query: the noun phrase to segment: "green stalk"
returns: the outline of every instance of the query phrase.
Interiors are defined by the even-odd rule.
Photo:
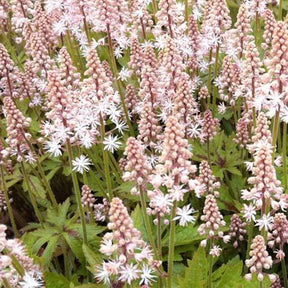
[[[71,35],[68,29],[66,32],[66,38],[67,40],[66,45],[71,56],[72,60],[75,66],[76,64],[77,66],[77,57],[78,56],[74,55],[74,51],[72,42]]]
[[[144,194],[143,188],[140,186],[139,188],[140,192],[140,196],[141,206],[143,217],[145,225],[148,238],[151,246],[153,250],[154,254],[158,259],[158,253],[157,248],[154,241],[149,217],[147,213],[147,207]]]
[[[4,252],[9,255],[12,260],[12,264],[15,269],[22,278],[25,274],[25,270],[21,263],[18,260],[15,256],[10,254],[5,248],[4,251]]]
[[[162,257],[162,248],[161,233],[161,220],[160,216],[157,216],[157,221],[158,219],[157,226],[157,247],[159,254],[159,258],[161,261]]]
[[[111,162],[111,167],[115,167],[113,169],[115,173],[115,175],[117,179],[120,182],[118,183],[122,183],[122,179],[121,177],[122,173],[120,169],[119,165],[115,159],[114,155],[112,153],[110,154],[111,158],[110,156],[111,161],[110,164]]]
[[[257,122],[256,119],[256,111],[255,107],[252,108],[253,114],[253,126],[255,132]]]
[[[213,52],[212,48],[211,47],[209,54],[209,62],[208,79],[208,87],[209,95],[211,95],[212,89],[212,66],[211,64]],[[207,100],[207,106],[209,110],[210,102],[210,97],[208,97]]]
[[[283,128],[283,147],[282,152],[283,164],[284,178],[284,182],[285,192],[287,188],[287,158],[286,160],[287,154],[287,150],[286,146],[287,140],[287,123],[284,123]]]
[[[250,253],[250,249],[252,241],[253,235],[253,229],[254,225],[252,221],[251,221],[248,226],[248,239],[247,246],[246,255],[246,259],[249,259]],[[244,273],[247,273],[248,269],[246,265],[245,265],[244,269]]]
[[[87,20],[86,22],[86,17],[83,7],[81,8],[82,12],[81,10],[83,16],[83,20],[84,28],[88,42],[89,46],[91,43],[91,38],[90,31],[88,27]]]
[[[188,25],[188,17],[189,13],[188,8],[189,10],[189,4],[188,0],[185,0],[185,20],[187,23]]]
[[[256,13],[255,21],[254,34],[255,42],[257,45],[258,41],[258,37],[257,39],[259,29],[260,21],[259,15],[257,11]]]
[[[108,151],[104,149],[104,145],[103,142],[105,138],[105,129],[104,122],[102,116],[100,116],[101,132],[102,147],[104,164],[104,168],[106,181],[107,185],[108,195],[109,200],[111,201],[113,197],[112,186],[111,178],[110,175],[109,162],[109,158]]]
[[[42,167],[37,158],[37,167],[39,171],[42,181],[48,193],[50,200],[51,201],[53,206],[56,210],[58,209],[58,205],[54,194],[49,183]]]
[[[9,196],[8,191],[6,187],[6,184],[4,176],[3,166],[1,164],[0,166],[1,178],[3,189],[4,194],[7,207],[9,216],[11,223],[14,235],[17,238],[19,236],[17,227],[13,212],[13,210],[11,204],[9,200]]]
[[[36,215],[38,219],[41,224],[43,223],[43,219],[39,209],[37,205],[37,203],[34,195],[31,188],[30,184],[30,180],[28,176],[27,172],[24,165],[22,161],[21,162],[21,167],[24,178],[24,182],[25,181],[27,186],[28,192],[31,202],[32,205]]]
[[[64,263],[64,269],[65,277],[70,280],[71,279],[71,275],[69,266],[69,262],[67,250],[65,243],[61,243],[61,249],[63,253]]]
[[[212,255],[209,254],[210,250],[213,246],[214,239],[213,238],[209,240],[208,259],[208,266],[209,268],[208,273],[208,277],[207,288],[211,288],[212,286],[212,280],[213,264],[213,259]]]
[[[72,148],[71,144],[69,140],[67,140],[67,149],[69,161],[70,168],[71,170],[73,185],[75,191],[76,199],[78,207],[80,214],[81,221],[83,232],[83,243],[87,245],[87,234],[86,221],[84,212],[81,201],[81,194],[77,177],[77,176],[74,170],[73,172],[73,167],[72,163],[73,155]]]
[[[157,8],[157,4],[156,0],[152,0],[152,5],[153,13],[155,21],[156,24],[156,14],[158,9]]]
[[[210,151],[210,141],[211,140],[207,139],[207,154],[208,162],[209,166],[211,166]]]
[[[218,73],[219,65],[219,52],[220,46],[219,44],[217,45],[216,54],[215,64],[214,75],[214,79],[216,79]],[[215,85],[213,85],[213,109],[215,109],[217,96],[217,86]]]
[[[113,51],[113,45],[110,33],[110,28],[108,24],[107,26],[107,30],[108,42],[110,57],[111,62],[112,66],[112,70],[117,82],[117,84],[118,90],[120,95],[121,103],[125,116],[127,124],[128,124],[129,130],[132,136],[134,136],[135,135],[129,116],[127,108],[125,102],[124,95],[122,91],[122,87],[120,79],[118,79],[119,74],[118,73],[117,65],[115,57]]]
[[[278,109],[275,116],[273,124],[273,128],[272,141],[273,150],[272,159],[274,161],[276,149],[276,145],[278,133],[280,121],[280,109]]]
[[[58,205],[54,194],[48,181],[44,171],[38,158],[36,161],[36,165],[37,165],[38,170],[37,172],[34,168],[34,167],[31,166],[33,170],[35,170],[37,176],[38,175],[40,174],[40,182],[42,182],[45,187],[51,202],[52,202],[53,207],[57,210],[58,209]],[[26,138],[24,134],[23,133],[24,138],[30,149],[36,156],[37,154],[35,150],[30,141]],[[38,173],[39,171],[39,174]]]
[[[280,0],[278,14],[278,20],[281,21],[282,19],[282,12],[283,8],[282,10],[283,6],[283,0]]]
[[[170,220],[170,226],[169,243],[168,262],[168,288],[172,288],[172,280],[174,256],[175,240],[175,222],[173,219],[175,218],[176,214],[177,205],[177,201],[174,201],[173,204],[172,212]]]
[[[288,288],[288,285],[287,272],[285,260],[285,258],[281,260],[282,276],[283,274],[284,286],[286,288]]]

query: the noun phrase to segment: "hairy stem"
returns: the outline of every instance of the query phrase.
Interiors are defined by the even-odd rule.
[[[108,24],[107,26],[107,30],[108,42],[110,57],[112,65],[112,70],[117,82],[118,91],[120,95],[121,104],[124,112],[127,124],[128,124],[129,130],[132,136],[134,136],[135,135],[129,116],[127,108],[125,103],[124,96],[120,79],[118,79],[119,74],[118,72],[116,60],[113,51],[113,46],[112,39],[110,33],[110,28]]]
[[[213,258],[211,254],[210,256],[209,250],[210,252],[210,250],[213,246],[213,239],[210,239],[209,242],[210,242],[209,247],[208,254],[209,252],[208,258],[209,269],[208,272],[208,279],[207,288],[211,288],[212,286],[212,279],[213,263]]]
[[[110,175],[109,162],[109,158],[108,151],[104,149],[104,145],[103,142],[105,138],[105,127],[104,122],[102,116],[100,117],[101,129],[101,133],[102,147],[104,164],[104,168],[107,185],[108,193],[108,197],[110,201],[111,201],[113,197],[112,188],[112,184]]]
[[[185,20],[188,24],[189,7],[189,1],[187,0],[185,0]]]
[[[208,79],[208,87],[209,95],[211,95],[212,89],[212,63],[211,65],[212,59],[213,51],[211,47],[209,54],[209,62]],[[210,102],[210,97],[207,97],[207,107],[209,110]]]
[[[249,255],[253,236],[253,231],[254,223],[251,221],[248,225],[248,240],[247,244],[246,257],[245,259],[249,259],[250,253]],[[244,273],[247,273],[248,269],[246,265],[245,265],[244,269]]]
[[[286,160],[287,154],[287,149],[286,145],[287,141],[287,123],[284,123],[283,128],[283,147],[282,151],[283,165],[284,178],[284,182],[285,192],[287,188],[287,158]]]
[[[278,134],[279,127],[280,121],[280,109],[278,109],[275,116],[273,124],[272,142],[273,149],[272,160],[274,161],[276,149],[276,145]]]
[[[71,144],[69,140],[67,140],[67,149],[69,161],[72,177],[73,185],[76,197],[77,204],[80,214],[81,221],[83,232],[83,243],[87,245],[87,234],[86,221],[84,212],[81,201],[81,194],[77,177],[76,173],[73,171],[73,167],[72,163],[73,155],[72,148]]]
[[[283,6],[283,0],[280,0],[279,5],[278,16],[278,20],[281,21],[282,19],[282,12],[283,8],[282,10]]]
[[[156,248],[155,242],[153,238],[153,236],[151,226],[149,217],[147,213],[147,207],[145,199],[144,192],[142,187],[140,187],[140,197],[142,212],[145,225],[148,238],[151,246],[155,255],[158,257],[157,246]]]
[[[36,166],[37,164],[38,171],[34,171],[37,172],[34,174],[39,175],[40,173],[40,182],[42,182],[45,187],[51,202],[52,202],[53,208],[57,210],[58,209],[58,205],[54,194],[47,178],[40,162],[39,163],[39,159],[36,160]],[[23,135],[27,144],[32,152],[36,155],[38,155],[37,154],[34,148],[29,140]],[[31,168],[34,170],[35,170],[33,167]]]
[[[220,46],[218,43],[216,51],[215,65],[214,74],[214,81],[216,78],[218,73],[219,65],[219,52]],[[213,108],[217,107],[216,106],[217,92],[217,86],[215,85],[213,85]]]
[[[3,166],[1,164],[0,166],[1,178],[3,193],[4,191],[5,201],[7,206],[8,212],[12,227],[15,237],[17,237],[19,236],[17,227],[13,212],[13,210],[10,201],[8,191],[6,187],[5,177],[4,176]]]
[[[43,223],[43,219],[39,209],[37,205],[37,203],[31,187],[30,184],[30,180],[24,165],[23,162],[19,162],[21,163],[21,167],[24,178],[24,182],[25,181],[27,186],[28,192],[33,208],[38,219],[41,224]]]
[[[285,258],[281,260],[282,276],[283,274],[284,286],[286,288],[288,288],[287,272],[285,260]]]
[[[170,226],[169,243],[168,262],[168,288],[172,288],[172,277],[173,271],[174,257],[175,239],[175,221],[172,219],[174,219],[176,215],[177,203],[178,202],[174,201],[173,204],[172,212],[170,220]]]

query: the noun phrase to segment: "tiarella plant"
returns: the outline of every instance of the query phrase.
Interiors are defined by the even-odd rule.
[[[11,288],[86,288],[101,287],[214,288],[233,287],[288,288],[287,265],[288,221],[287,216],[288,201],[287,148],[288,94],[288,3],[283,0],[54,0],[0,0],[0,261],[0,287]]]

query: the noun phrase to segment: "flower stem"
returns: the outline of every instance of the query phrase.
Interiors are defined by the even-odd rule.
[[[17,237],[19,236],[17,227],[13,212],[13,210],[10,201],[8,191],[6,187],[6,184],[4,176],[3,166],[1,165],[0,164],[1,180],[4,194],[7,207],[9,216],[11,223],[13,231],[15,237]]]
[[[283,6],[283,0],[280,0],[279,5],[278,16],[278,20],[281,21],[282,19],[282,12],[283,8],[282,10]]]
[[[157,4],[156,0],[152,0],[152,5],[153,13],[155,21],[156,24],[156,14],[158,9],[157,8]]]
[[[83,232],[83,243],[87,245],[87,236],[86,221],[84,212],[81,201],[81,194],[77,177],[76,173],[73,171],[73,167],[72,163],[73,155],[72,148],[71,144],[69,140],[67,140],[67,148],[69,161],[72,177],[73,184],[75,192],[76,198],[77,203],[80,214],[81,221]]]
[[[49,183],[41,165],[39,162],[38,158],[37,161],[37,167],[41,177],[43,183],[46,188],[47,191],[51,202],[52,202],[53,207],[57,210],[58,209],[58,205],[54,194]]]
[[[64,269],[65,277],[70,280],[71,279],[71,275],[69,265],[69,260],[67,250],[67,248],[64,242],[62,243],[61,244],[61,249],[63,254],[64,262]]]
[[[30,184],[30,180],[28,176],[27,172],[23,163],[24,162],[19,162],[21,163],[21,167],[24,178],[24,182],[25,181],[27,186],[28,192],[33,208],[38,219],[41,224],[43,223],[43,219],[39,209],[37,205],[36,200],[31,188]]]
[[[287,272],[285,261],[285,259],[284,257],[281,261],[282,275],[283,275],[284,285],[285,288],[288,288]]]
[[[188,0],[185,0],[185,20],[188,24],[188,17],[189,13],[188,8],[189,10],[189,4]]]
[[[212,63],[211,65],[212,59],[213,51],[211,47],[209,54],[209,61],[208,78],[208,87],[209,95],[211,95],[212,89],[212,83],[210,82],[212,82],[211,78],[212,80]],[[208,97],[207,104],[208,109],[209,109],[210,103],[210,97]]]
[[[209,253],[208,256],[208,263],[209,267],[208,274],[208,279],[207,288],[211,288],[212,286],[212,279],[213,263],[213,259],[212,254],[211,256],[209,252],[213,245],[213,239],[210,239],[210,241],[208,253]]]
[[[34,174],[38,175],[40,174],[40,182],[42,182],[46,189],[48,193],[50,200],[51,201],[53,206],[56,210],[58,209],[58,205],[54,194],[48,181],[44,171],[38,158],[36,161],[36,166],[37,164],[38,171],[37,171],[32,167],[33,171],[34,169],[36,173]],[[37,154],[34,148],[29,140],[24,136],[25,140],[29,147],[32,152],[36,155],[38,155]],[[39,174],[38,173],[39,171]]]
[[[119,78],[118,80],[118,72],[117,65],[113,51],[113,46],[112,39],[110,33],[110,28],[108,24],[107,26],[108,45],[109,47],[110,58],[112,65],[112,70],[117,82],[118,91],[120,95],[121,104],[124,112],[127,124],[128,124],[129,130],[132,136],[134,136],[135,135],[129,116],[127,108],[125,103],[124,96],[121,85],[122,84],[120,80]]]
[[[174,201],[173,204],[172,212],[170,220],[170,226],[169,243],[168,262],[168,288],[171,288],[172,286],[172,282],[173,266],[174,258],[175,232],[175,222],[173,219],[175,218],[176,214],[177,205],[177,201]]]
[[[254,225],[252,221],[251,221],[248,226],[248,239],[247,246],[246,255],[246,259],[249,259],[250,248],[251,246],[253,235],[253,229]],[[247,273],[248,269],[246,265],[245,265],[244,269],[244,273]]]
[[[278,109],[275,116],[273,124],[272,144],[273,148],[271,149],[273,149],[272,160],[274,161],[276,149],[276,145],[278,133],[279,128],[280,116],[280,109]]]
[[[287,154],[287,149],[286,145],[287,141],[287,123],[284,123],[283,128],[283,146],[282,153],[283,163],[284,179],[284,183],[285,191],[287,188],[287,158],[286,160]]]
[[[107,184],[108,196],[109,200],[111,201],[113,197],[112,186],[110,174],[109,163],[109,158],[108,151],[104,149],[104,145],[103,142],[105,138],[105,127],[104,122],[102,116],[100,116],[101,132],[102,147],[103,155],[104,166],[105,176]]]
[[[216,51],[215,65],[214,74],[214,81],[216,78],[218,73],[219,63],[219,52],[220,46],[218,43]],[[214,109],[216,105],[217,93],[217,86],[215,85],[213,85],[213,109]]]
[[[161,261],[162,257],[162,249],[161,234],[161,221],[160,223],[161,219],[159,215],[157,217],[158,222],[157,223],[157,247],[159,255],[159,258]]]
[[[210,151],[210,141],[211,140],[207,139],[207,154],[208,162],[209,166],[211,166]]]
[[[152,230],[151,227],[149,218],[147,212],[147,208],[145,199],[144,194],[143,188],[141,186],[140,189],[140,197],[142,212],[146,229],[147,235],[151,246],[155,255],[158,257],[157,246],[156,248],[155,242],[153,238]]]

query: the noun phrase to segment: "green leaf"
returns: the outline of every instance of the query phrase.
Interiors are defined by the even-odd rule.
[[[239,169],[238,169],[235,167],[229,167],[225,169],[230,172],[230,173],[235,175],[242,176],[242,174]]]
[[[58,205],[58,211],[52,208],[47,210],[47,222],[48,222],[57,227],[61,227],[64,225],[65,225],[67,219],[67,215],[70,205],[70,201],[68,197],[63,203]]]
[[[51,258],[52,260],[53,255],[56,250],[58,244],[59,236],[57,235],[58,236],[54,236],[49,240],[48,244],[45,249],[43,255],[42,255],[45,261],[45,264],[48,265],[51,263]]]
[[[73,237],[72,237],[66,233],[64,233],[63,236],[68,244],[72,251],[81,263],[82,263],[86,260],[85,259],[82,248],[82,239],[77,238]]]
[[[207,277],[207,265],[208,267],[205,249],[201,247],[200,246],[194,255],[192,260],[188,262],[188,266],[185,270],[185,273],[184,277],[178,277],[178,279],[179,287],[184,288],[189,288],[193,287],[202,288]]]
[[[42,199],[45,199],[46,192],[42,185],[42,184],[38,178],[36,176],[30,175],[29,177],[31,181],[30,185],[32,189],[32,192],[36,195],[34,196],[38,197]],[[23,188],[26,192],[28,190],[26,182],[24,182],[23,184]]]
[[[95,252],[90,249],[87,245],[83,244],[82,246],[83,252],[87,261],[91,267],[93,267],[97,264],[102,263],[102,259],[100,255],[95,253]]]
[[[188,224],[190,225],[184,227],[180,226],[178,226],[176,227],[175,238],[175,246],[190,244],[196,241],[202,240],[204,237],[199,235],[197,229],[198,231],[198,226],[194,226],[194,224],[192,223]],[[169,241],[169,234],[168,234],[164,237],[163,242],[163,247],[168,247]]]
[[[242,271],[243,265],[242,261],[240,261],[236,263],[227,263],[229,264],[225,265],[226,267],[225,271],[217,285],[216,288],[228,288],[233,287],[233,285],[242,281],[241,273]],[[230,276],[233,275],[233,277]]]
[[[144,238],[147,242],[148,238],[146,231],[145,226],[141,209],[138,203],[134,210],[131,214],[131,217],[133,221],[135,228],[137,228],[141,233],[143,238]]]
[[[70,283],[68,279],[65,278],[62,274],[58,274],[49,272],[45,272],[44,274],[44,278],[46,286],[46,288],[68,288],[70,287]]]

